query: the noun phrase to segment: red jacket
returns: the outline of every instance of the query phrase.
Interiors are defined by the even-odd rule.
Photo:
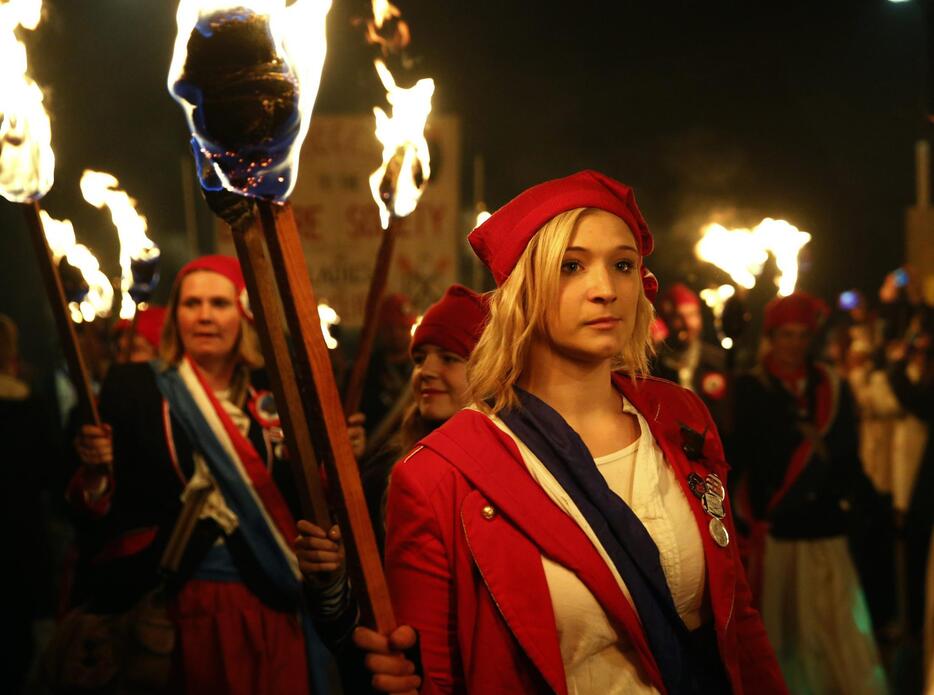
[[[513,440],[477,411],[462,411],[426,439],[393,471],[388,498],[386,561],[391,594],[400,624],[410,624],[419,631],[425,680],[421,693],[567,693],[554,613],[541,559],[543,554],[575,572],[593,593],[619,631],[628,635],[647,679],[662,693],[666,692],[637,615],[602,558],[576,523],[555,505],[529,475]],[[725,549],[715,544],[708,530],[709,517],[687,486],[687,475],[693,470],[703,477],[714,471],[723,481],[728,467],[710,415],[696,394],[664,380],[614,377],[614,383],[645,418],[668,463],[675,468],[696,517],[704,543],[708,587],[718,644],[734,693],[785,694],[787,690],[758,613],[751,607],[750,594],[739,557],[731,512],[725,520],[732,541]],[[691,461],[682,449],[681,423],[698,432],[707,431],[701,456]]]

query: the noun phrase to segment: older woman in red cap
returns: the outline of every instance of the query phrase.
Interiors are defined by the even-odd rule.
[[[354,617],[345,581],[317,582],[318,590],[306,597],[302,571],[311,574],[295,555],[297,499],[288,467],[282,461],[281,431],[273,400],[264,388],[261,357],[240,267],[234,258],[208,255],[190,262],[178,274],[171,294],[157,362],[114,367],[103,387],[99,408],[106,427],[85,426],[76,443],[82,464],[71,485],[71,497],[84,509],[87,528],[87,610],[104,613],[126,611],[163,580],[159,596],[166,601],[175,633],[170,692],[267,694],[329,692],[322,657],[306,604],[318,612],[316,623],[336,640],[351,629]]]
[[[468,240],[497,280],[488,323],[467,367],[473,403],[423,440],[393,471],[388,494],[386,568],[398,620],[404,625],[387,637],[360,628],[354,639],[373,652],[367,659],[381,688],[428,693],[786,693],[782,678],[744,577],[725,488],[727,466],[715,427],[699,397],[675,384],[646,377],[656,282],[643,263],[654,243],[630,188],[598,172],[586,171],[524,191],[473,232]],[[420,641],[421,674],[395,651],[409,645],[415,632]]]
[[[738,378],[736,388],[735,438],[729,455],[737,488],[737,515],[749,524],[748,571],[753,593],[790,689],[796,693],[883,693],[888,691],[873,639],[869,613],[849,551],[847,538],[865,481],[860,464],[854,405],[847,384],[812,358],[813,339],[829,308],[820,300],[802,292],[774,300],[766,308],[764,327],[766,343],[761,363],[749,374]]]

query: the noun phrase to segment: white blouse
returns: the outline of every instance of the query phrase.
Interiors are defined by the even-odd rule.
[[[637,417],[641,431],[640,438],[621,450],[594,460],[612,490],[624,500],[643,523],[659,550],[661,565],[678,612],[688,629],[695,629],[709,618],[709,607],[704,605],[705,565],[702,540],[692,511],[673,470],[666,462],[645,420],[629,402],[624,400],[624,411]],[[543,556],[542,561],[552,600],[569,695],[613,695],[625,693],[656,693],[625,634],[619,634],[597,600],[573,572]],[[498,417],[493,421],[515,440],[529,472],[554,502],[578,524],[604,559],[627,599],[631,601],[628,590],[609,557],[581,512],[543,464]]]

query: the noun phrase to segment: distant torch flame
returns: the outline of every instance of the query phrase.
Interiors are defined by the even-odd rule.
[[[136,209],[136,201],[123,191],[118,189],[119,181],[109,173],[85,170],[80,181],[80,186],[83,196],[88,203],[98,208],[107,207],[117,231],[120,244],[119,262],[121,267],[121,302],[119,316],[123,319],[132,318],[136,310],[136,305],[130,293],[133,286],[133,278],[132,265],[134,261],[153,262],[160,256],[160,250],[147,235],[147,220]]]
[[[328,349],[334,349],[338,347],[338,342],[331,333],[331,327],[340,323],[340,318],[334,309],[325,303],[318,303],[318,314],[322,332]]]
[[[475,228],[478,227],[489,219],[493,215],[488,211],[484,210],[477,213],[475,224]]]
[[[0,5],[0,195],[12,202],[22,203],[40,198],[51,188],[54,180],[54,154],[51,147],[51,132],[50,121],[43,105],[43,95],[39,87],[28,75],[27,53],[24,45],[16,38],[15,29],[19,26],[33,31],[41,19],[42,0],[9,0]]]
[[[734,296],[736,291],[735,286],[728,284],[723,284],[716,288],[712,288],[701,290],[700,297],[711,310],[716,320],[719,320],[722,316],[727,300]]]
[[[368,43],[380,46],[384,55],[398,52],[410,43],[410,33],[407,23],[401,19],[401,12],[397,7],[387,0],[371,0],[373,17],[367,24],[366,38]]]
[[[384,87],[387,91],[387,100],[392,107],[392,117],[379,107],[374,108],[376,123],[376,136],[383,146],[382,164],[370,177],[370,189],[379,209],[383,229],[388,228],[392,217],[400,218],[408,216],[414,211],[430,176],[430,157],[424,130],[431,108],[431,99],[435,89],[434,80],[427,78],[421,79],[411,88],[405,89],[397,86],[391,73],[382,61],[376,60],[375,66]]]
[[[418,315],[411,326],[410,334],[413,338],[424,317],[424,315]]]
[[[65,282],[66,274],[62,273],[69,310],[73,321],[77,323],[93,321],[95,317],[109,317],[113,301],[113,288],[108,278],[100,269],[99,263],[88,248],[76,242],[76,237],[71,221],[52,218],[45,210],[39,210],[46,238],[53,255],[55,264],[59,267],[63,258],[73,268],[79,272],[82,279],[82,287],[75,289],[76,282]]]
[[[738,286],[749,289],[755,286],[757,278],[771,253],[775,259],[779,271],[778,284],[778,295],[786,296],[794,291],[798,274],[798,255],[802,247],[810,241],[811,235],[798,229],[786,221],[766,218],[752,229],[743,228],[728,229],[717,223],[709,224],[702,229],[702,236],[694,249],[697,257],[724,270]]]
[[[176,14],[178,30],[167,87],[186,114],[201,183],[206,189],[225,189],[246,196],[283,201],[289,197],[296,183],[301,146],[307,133],[326,54],[326,19],[332,0],[297,0],[287,7],[285,0],[181,0]]]

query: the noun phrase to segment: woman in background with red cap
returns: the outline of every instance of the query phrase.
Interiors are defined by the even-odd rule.
[[[747,568],[755,599],[791,691],[795,693],[885,693],[888,689],[873,638],[872,622],[848,548],[847,534],[851,530],[862,490],[868,486],[859,459],[854,402],[847,386],[832,371],[814,361],[811,352],[814,335],[829,309],[822,301],[801,291],[772,301],[766,308],[764,326],[766,349],[759,366],[736,382],[735,440],[730,452],[739,514],[749,525]]]
[[[488,313],[488,304],[485,297],[462,285],[456,284],[448,288],[440,300],[428,308],[411,337],[409,352],[413,365],[411,384],[412,401],[403,414],[399,431],[383,451],[363,466],[363,481],[371,517],[379,546],[383,548],[384,536],[383,510],[385,490],[392,465],[422,439],[446,421],[467,404],[467,361],[483,329]]]
[[[488,323],[467,367],[473,403],[427,437],[393,470],[388,497],[386,569],[400,628],[388,637],[360,628],[355,635],[381,688],[397,692],[448,693],[542,693],[610,695],[617,693],[786,693],[783,681],[746,583],[724,487],[727,467],[714,424],[697,396],[671,383],[646,377],[655,280],[642,261],[652,249],[652,237],[628,187],[597,172],[587,171],[531,188],[506,205],[470,234],[470,243],[497,280]],[[395,650],[412,645],[414,632],[420,641],[421,674]]]
[[[161,362],[114,367],[101,393],[100,411],[106,427],[84,426],[76,444],[82,464],[70,487],[71,498],[83,509],[92,542],[85,549],[89,563],[88,610],[105,613],[125,611],[158,583],[163,555],[184,505],[198,520],[185,546],[180,565],[168,575],[169,614],[177,630],[171,692],[267,694],[329,692],[320,649],[303,607],[303,570],[295,554],[297,498],[288,468],[281,459],[281,431],[270,393],[263,389],[260,354],[240,268],[235,258],[208,256],[193,260],[180,271],[173,286],[160,348]],[[318,590],[310,597],[318,615],[315,625],[328,631],[333,642],[349,631],[355,616],[344,581],[326,582],[316,575]]]

